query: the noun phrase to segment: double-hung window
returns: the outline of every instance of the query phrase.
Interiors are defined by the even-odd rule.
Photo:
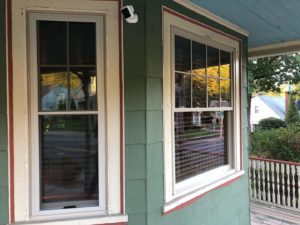
[[[31,71],[32,89],[32,95],[33,135],[37,140],[31,144],[37,147],[33,155],[35,158],[33,162],[36,168],[34,176],[37,196],[34,197],[38,200],[36,206],[40,211],[92,207],[105,208],[105,176],[98,176],[105,171],[105,146],[104,139],[105,117],[104,102],[103,49],[103,20],[101,16],[94,17],[69,16],[44,16],[36,14],[31,14],[32,24],[32,33],[36,48],[32,54],[32,63],[36,65]]]
[[[241,175],[240,118],[240,96],[239,59],[239,42],[224,35],[220,34],[194,23],[189,22],[172,15],[165,13],[164,23],[164,130],[165,144],[164,148],[165,160],[165,203],[164,211],[166,212]]]

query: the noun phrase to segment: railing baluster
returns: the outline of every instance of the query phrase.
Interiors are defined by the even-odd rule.
[[[261,161],[258,161],[257,164],[258,183],[258,199],[261,200],[262,200],[261,189],[261,173],[260,175],[261,171]]]
[[[271,182],[272,186],[272,203],[275,204],[276,204],[276,201],[275,196],[276,198],[275,191],[275,187],[276,189],[275,182],[275,173],[274,168],[275,170],[274,166],[275,168],[274,162],[269,163],[271,164],[271,174],[272,184]]]
[[[293,165],[291,167],[291,172],[292,180],[291,178],[292,184],[291,182],[292,192],[292,207],[295,208],[296,208],[296,199],[295,192],[296,194],[295,189],[296,188],[295,181],[295,177],[296,171],[295,167],[297,166]]]
[[[282,186],[281,184],[282,190],[282,205],[286,206],[286,202],[285,189],[286,191],[285,184],[286,186],[285,179],[285,166],[284,164],[280,164],[281,166],[281,176],[282,174],[281,178]]]
[[[270,202],[271,202],[271,192],[270,188],[271,190],[270,185],[270,164],[269,162],[265,162],[266,175],[267,191],[267,201]]]
[[[252,165],[253,171],[253,198],[256,199],[257,199],[257,187],[256,189],[257,185],[256,187],[257,184],[256,179],[257,181],[256,170],[256,166],[257,162],[258,161],[254,160]]]
[[[276,174],[277,190],[277,199],[276,201],[279,206],[281,204],[280,189],[280,177],[279,179],[280,175],[280,166],[279,168],[280,164],[278,163],[276,163]]]
[[[265,201],[266,201],[266,195],[265,180],[265,170],[266,172],[265,162],[263,161],[261,161],[261,174],[262,190],[262,200]]]
[[[291,194],[290,187],[291,189],[290,184],[290,165],[287,164],[286,167],[286,175],[287,179],[286,184],[287,194],[286,198],[287,206],[290,207],[291,205]]]

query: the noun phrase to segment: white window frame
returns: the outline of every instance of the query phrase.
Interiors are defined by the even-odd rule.
[[[163,89],[164,111],[164,160],[165,158],[164,169],[165,174],[164,181],[164,203],[163,212],[167,213],[208,192],[239,177],[244,173],[241,161],[242,154],[241,145],[241,117],[240,112],[241,108],[240,99],[240,45],[239,41],[235,39],[216,31],[188,18],[164,11],[163,18],[163,44],[164,48],[163,53],[164,65],[163,69],[164,79]],[[232,56],[232,73],[231,82],[232,86],[231,101],[231,107],[209,108],[189,108],[189,111],[215,111],[230,110],[233,118],[229,118],[231,124],[233,125],[227,133],[234,133],[230,139],[228,157],[229,164],[211,170],[180,182],[176,184],[175,177],[175,163],[174,130],[174,123],[173,123],[175,103],[174,76],[175,72],[174,67],[175,58],[174,53],[175,44],[174,43],[175,35],[196,41],[226,51],[231,52]],[[176,112],[181,110],[177,107]]]
[[[121,179],[124,170],[121,166],[122,137],[121,124],[121,91],[120,86],[123,82],[120,78],[121,67],[115,65],[120,65],[120,42],[119,1],[59,0],[46,1],[32,0],[12,0],[12,44],[13,70],[14,136],[14,209],[15,221],[19,224],[58,224],[62,225],[77,224],[93,224],[122,223],[129,220],[124,212],[124,200],[122,196],[124,183]],[[91,111],[98,115],[98,126],[99,144],[98,148],[106,151],[99,151],[99,172],[100,182],[105,182],[99,193],[101,201],[98,207],[86,207],[67,210],[51,210],[39,211],[39,181],[36,176],[38,166],[37,153],[38,149],[37,112],[37,88],[30,88],[34,86],[37,87],[37,79],[31,79],[32,73],[36,75],[37,66],[35,57],[36,53],[35,35],[31,35],[34,20],[42,18],[47,20],[47,16],[51,20],[96,22],[99,26],[97,30],[97,51],[102,58],[97,58],[97,75],[98,111]],[[70,114],[84,114],[80,111]],[[64,111],[55,114],[66,114]],[[87,110],[86,115],[92,112]],[[100,126],[101,120],[104,125]]]

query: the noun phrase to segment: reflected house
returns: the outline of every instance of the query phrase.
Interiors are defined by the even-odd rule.
[[[49,91],[43,94],[42,99],[42,105],[43,109],[48,110],[60,110],[66,108],[67,102],[68,90],[66,87],[60,86],[55,86],[57,87],[52,87]],[[84,102],[85,100],[85,95],[81,85],[79,88],[70,90],[71,94],[70,99],[71,99],[75,109],[79,109],[80,108],[80,104]]]

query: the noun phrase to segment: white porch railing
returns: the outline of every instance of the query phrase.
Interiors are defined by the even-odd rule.
[[[249,172],[250,188],[250,196],[251,200],[257,201],[265,203],[279,207],[291,209],[299,211],[300,207],[300,163],[289,162],[285,161],[273,160],[258,158],[250,158]]]

